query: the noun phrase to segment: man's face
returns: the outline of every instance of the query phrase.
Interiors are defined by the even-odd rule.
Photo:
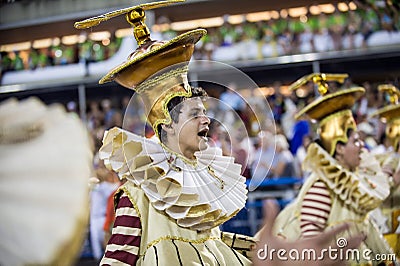
[[[343,147],[342,153],[344,166],[353,171],[358,167],[360,163],[360,159],[361,149],[363,148],[364,144],[360,137],[358,133],[353,131],[350,136],[348,141]]]
[[[206,115],[206,110],[201,99],[198,97],[187,99],[181,103],[182,107],[179,116],[178,123],[172,122],[171,126],[173,130],[173,134],[168,136],[168,143],[174,146],[178,143],[179,153],[190,159],[194,159],[194,152],[206,149],[207,147],[207,134],[209,129],[210,119]]]

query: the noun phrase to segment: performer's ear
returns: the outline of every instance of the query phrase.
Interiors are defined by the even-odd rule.
[[[161,124],[162,129],[168,133],[169,134],[174,134],[175,132],[175,131],[171,124],[165,125],[167,124]]]
[[[344,145],[342,143],[338,143],[336,144],[335,153],[335,158],[340,161],[340,160],[343,156],[344,150]]]

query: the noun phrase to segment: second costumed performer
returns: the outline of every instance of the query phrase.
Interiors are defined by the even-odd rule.
[[[375,259],[377,254],[392,254],[393,252],[369,216],[370,212],[381,205],[390,192],[389,179],[382,171],[378,161],[365,149],[364,145],[357,132],[357,127],[351,109],[354,104],[365,91],[361,86],[334,92],[329,91],[329,82],[343,82],[348,74],[326,74],[316,73],[303,77],[292,85],[290,89],[295,89],[311,81],[316,84],[321,95],[297,113],[297,118],[305,116],[309,119],[318,122],[317,127],[319,140],[311,143],[307,150],[307,154],[302,166],[307,171],[311,173],[302,187],[295,201],[285,208],[278,216],[275,223],[275,231],[278,236],[288,240],[293,240],[315,236],[335,225],[345,222],[352,222],[355,224],[347,231],[335,237],[346,242],[351,236],[360,232],[367,232],[367,237],[358,248],[360,256],[348,257],[352,265],[378,265],[381,261]],[[362,256],[367,248],[371,251],[367,257]],[[389,261],[384,263],[393,263]]]
[[[375,155],[382,165],[382,169],[392,176],[389,180],[391,187],[391,192],[389,196],[377,210],[376,222],[381,225],[380,229],[386,240],[390,244],[398,258],[400,258],[400,177],[399,173],[400,167],[400,105],[399,100],[400,92],[398,88],[391,84],[383,84],[378,86],[379,91],[387,94],[389,99],[389,104],[377,110],[370,115],[370,117],[379,117],[381,121],[385,124],[385,136],[390,144],[389,148],[384,153]]]

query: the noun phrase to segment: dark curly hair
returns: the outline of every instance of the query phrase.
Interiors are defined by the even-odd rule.
[[[175,124],[179,122],[179,115],[181,112],[182,105],[181,104],[185,99],[190,98],[200,97],[204,100],[208,95],[206,91],[203,88],[199,87],[191,87],[192,95],[189,97],[178,96],[173,98],[168,102],[167,107],[172,120]],[[158,136],[162,143],[165,143],[167,140],[167,135],[165,131],[162,128],[161,123],[158,127],[159,136]]]

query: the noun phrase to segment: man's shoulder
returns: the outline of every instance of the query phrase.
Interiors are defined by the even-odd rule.
[[[129,180],[119,187],[116,193],[117,196],[117,194],[121,196],[124,195],[128,196],[129,199],[134,202],[143,201],[143,197],[146,198],[144,191],[138,186],[136,185],[132,182]]]

